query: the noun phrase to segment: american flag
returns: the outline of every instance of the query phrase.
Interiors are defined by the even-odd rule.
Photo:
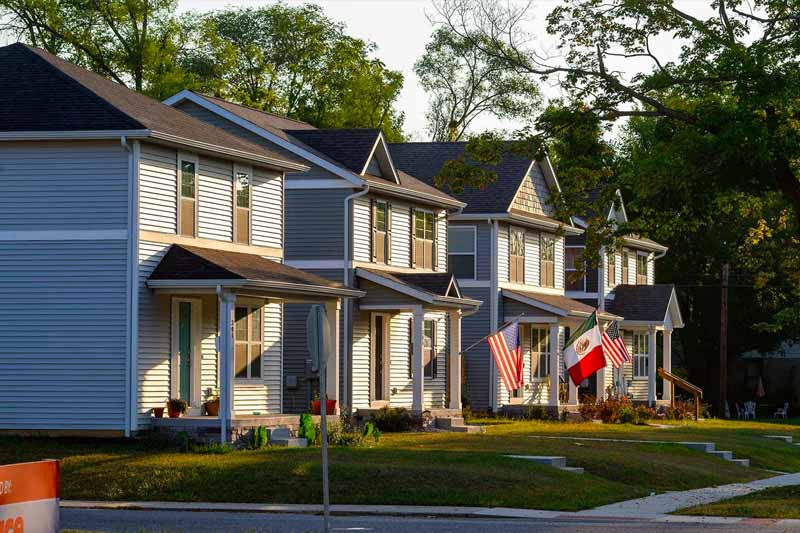
[[[606,329],[603,333],[601,341],[605,356],[610,360],[614,368],[618,368],[623,364],[627,362],[631,362],[632,358],[625,347],[624,339],[620,335],[618,322],[614,320]]]
[[[506,388],[510,392],[514,391],[522,387],[524,383],[522,368],[523,367],[522,352],[519,340],[519,323],[515,320],[487,338],[501,377]]]

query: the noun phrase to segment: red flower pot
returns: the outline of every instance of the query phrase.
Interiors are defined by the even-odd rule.
[[[172,409],[174,408],[168,406],[168,414],[170,418],[177,418],[181,417],[182,413],[177,409]]]
[[[335,400],[326,400],[326,415],[334,415],[337,401]],[[321,401],[312,401],[311,404],[312,411],[312,415],[321,415]]]
[[[321,402],[319,401],[312,401],[311,403],[312,415],[320,415],[321,411]]]
[[[164,408],[162,407],[157,407],[152,409],[153,415],[156,418],[163,418],[164,412]]]

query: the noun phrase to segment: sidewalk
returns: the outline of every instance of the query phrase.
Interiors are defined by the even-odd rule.
[[[793,485],[800,485],[800,473],[782,475],[742,484],[734,484],[677,492],[672,492],[611,504],[588,510],[574,512],[505,508],[379,505],[331,505],[331,513],[342,515],[420,516],[436,517],[552,519],[612,518],[619,520],[692,523],[736,523],[752,520],[747,518],[678,516],[669,514],[679,509],[719,501],[773,487]],[[322,505],[312,504],[270,504],[131,501],[133,502],[81,501],[61,500],[61,508],[78,509],[125,509],[212,512],[216,511],[256,513],[317,514],[322,513]],[[771,522],[794,527],[800,526],[800,520],[775,520]]]

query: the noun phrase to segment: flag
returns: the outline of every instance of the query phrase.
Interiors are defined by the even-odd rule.
[[[631,362],[632,358],[625,347],[624,339],[620,335],[618,321],[613,321],[602,334],[602,345],[605,357],[610,360],[614,368],[618,368],[627,362]]]
[[[564,357],[567,368],[573,382],[577,387],[584,380],[606,365],[601,339],[601,334],[599,329],[595,312],[583,323],[567,342],[564,351]]]
[[[524,384],[522,368],[522,352],[519,340],[519,322],[513,321],[494,334],[488,337],[488,342],[502,380],[507,390],[511,392],[521,388]]]

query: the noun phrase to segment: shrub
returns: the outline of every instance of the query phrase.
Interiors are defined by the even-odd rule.
[[[414,418],[412,414],[405,408],[396,408],[385,407],[371,414],[371,422],[382,432],[404,432],[419,428],[420,421]]]
[[[590,421],[596,418],[598,411],[596,402],[596,398],[592,395],[585,395],[583,398],[583,402],[579,406],[579,412],[582,417],[584,421]]]
[[[234,451],[234,447],[229,444],[225,444],[217,442],[214,443],[196,444],[191,445],[190,450],[193,453],[215,455],[221,455],[230,453]]]
[[[317,440],[317,431],[311,415],[309,414],[304,414],[300,416],[300,421],[298,433],[298,437],[307,439],[309,444],[314,444]]]
[[[637,419],[637,412],[632,406],[624,405],[620,407],[618,414],[618,419],[619,423],[636,423]]]
[[[531,406],[528,406],[523,414],[523,418],[527,420],[549,420],[550,418],[548,413],[545,407],[540,405],[535,405]]]
[[[376,444],[380,441],[381,432],[372,422],[368,421],[363,426],[362,436],[366,439],[372,438]]]
[[[641,425],[652,419],[656,417],[656,413],[655,409],[650,408],[644,405],[639,405],[635,410],[635,417],[633,423]]]
[[[267,435],[268,435],[267,429],[263,426],[257,426],[253,431],[253,449],[260,449],[267,445],[268,439]]]

